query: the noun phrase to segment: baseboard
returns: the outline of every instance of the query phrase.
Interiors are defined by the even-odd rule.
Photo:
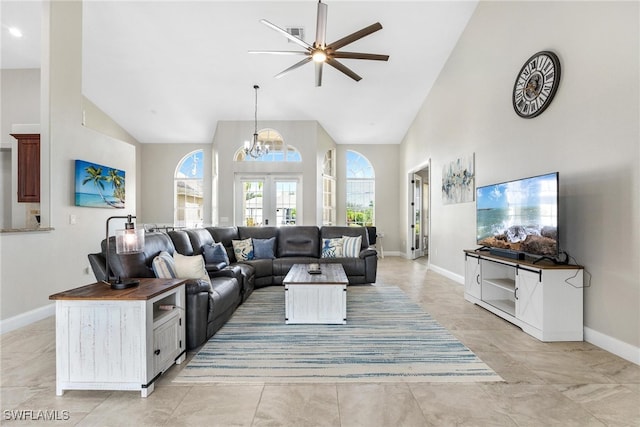
[[[464,285],[464,276],[462,275],[457,274],[438,266],[433,264],[430,264],[429,268],[433,271],[446,277],[462,285]]]
[[[640,348],[624,342],[587,327],[584,327],[584,340],[592,344],[618,356],[635,364],[640,365]]]
[[[38,308],[6,319],[0,320],[0,335],[20,328],[51,316],[55,315],[55,304],[49,304]]]

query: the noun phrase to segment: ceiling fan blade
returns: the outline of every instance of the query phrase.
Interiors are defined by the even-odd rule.
[[[248,51],[248,53],[253,54],[269,54],[288,55],[309,55],[309,52],[297,51]]]
[[[293,42],[303,47],[308,50],[312,50],[312,46],[300,39],[292,35],[285,30],[266,20],[262,19],[260,22],[278,32]]]
[[[283,76],[291,71],[296,69],[307,63],[311,60],[311,56],[309,56],[290,67],[281,72],[275,76],[275,78],[279,78]]]
[[[335,51],[341,48],[379,30],[382,29],[382,25],[378,22],[353,33],[328,45],[327,47]]]
[[[353,52],[344,52],[339,51],[331,53],[332,58],[355,59],[377,60],[382,61],[388,61],[389,55],[374,54]]]
[[[326,63],[328,64],[350,77],[356,81],[360,81],[362,78],[357,74],[347,67],[341,63],[334,59],[327,59]]]
[[[315,65],[315,85],[316,87],[320,87],[322,83],[323,62],[316,62]]]
[[[327,18],[328,6],[320,1],[318,3],[316,32],[315,47],[323,47],[326,43],[326,30]]]

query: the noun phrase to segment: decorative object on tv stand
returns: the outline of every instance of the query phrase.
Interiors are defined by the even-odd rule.
[[[515,81],[512,97],[512,101],[515,112],[522,118],[533,118],[541,114],[550,104],[558,88],[561,75],[561,69],[559,59],[555,53],[548,51],[542,51],[535,54],[528,59],[522,67]]]
[[[254,158],[258,158],[268,154],[270,149],[269,144],[264,144],[258,140],[257,119],[257,92],[259,88],[258,84],[253,86],[255,93],[255,103],[254,126],[254,132],[252,141],[245,141],[244,146],[244,153]]]
[[[442,179],[442,198],[443,204],[451,204],[469,202],[474,201],[475,191],[475,180],[474,153],[469,156],[461,157],[443,166]]]
[[[106,250],[105,261],[106,265],[104,282],[110,285],[112,289],[124,289],[140,285],[138,279],[123,279],[119,277],[112,281],[110,277],[109,256],[110,252],[109,229],[109,224],[111,220],[118,219],[126,219],[125,229],[116,230],[115,234],[116,248],[116,253],[120,255],[131,254],[137,253],[143,251],[145,239],[144,228],[136,228],[132,220],[136,216],[129,215],[125,216],[113,216],[108,218],[106,222]]]

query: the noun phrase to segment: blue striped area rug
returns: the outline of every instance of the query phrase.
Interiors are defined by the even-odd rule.
[[[285,325],[284,287],[276,286],[256,290],[245,303],[238,308],[232,317],[200,350],[173,381],[181,383],[299,383],[378,382],[474,382],[503,381],[500,377],[465,346],[395,286],[349,286],[347,296],[347,325]]]

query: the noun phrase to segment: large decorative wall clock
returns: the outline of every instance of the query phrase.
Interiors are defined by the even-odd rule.
[[[559,59],[553,52],[547,51],[540,51],[529,58],[522,67],[517,77],[514,85],[512,98],[514,110],[520,117],[527,118],[532,118],[541,114],[550,104],[559,86],[561,72]]]

